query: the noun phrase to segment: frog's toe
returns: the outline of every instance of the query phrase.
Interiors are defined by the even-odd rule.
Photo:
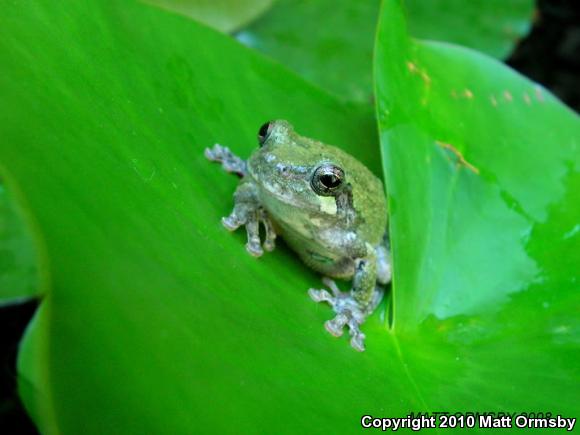
[[[263,248],[267,251],[270,252],[274,250],[275,248],[275,240],[271,239],[266,239],[263,244]]]
[[[214,144],[214,148],[205,148],[204,153],[205,156],[208,160],[213,161],[220,161],[219,155],[221,150],[220,151],[221,146],[218,144]]]
[[[322,301],[329,302],[332,306],[333,298],[328,291],[322,289],[322,290],[311,288],[307,291],[312,300],[316,302],[324,302]]]
[[[240,227],[243,223],[243,222],[239,220],[236,216],[232,215],[229,215],[231,216],[223,217],[221,221],[223,226],[229,231],[234,231]]]
[[[249,254],[255,257],[259,257],[262,256],[264,252],[259,242],[253,241],[248,241],[246,245],[246,249]]]
[[[335,297],[338,297],[341,293],[341,292],[336,283],[331,279],[325,276],[322,280],[325,285],[330,289]]]
[[[351,338],[350,343],[353,348],[362,353],[365,349],[364,343],[365,335],[360,329],[360,325],[356,322],[349,323],[349,325]]]
[[[349,319],[348,315],[344,313],[339,313],[334,319],[326,321],[324,325],[326,330],[332,335],[336,337],[342,336],[344,326],[348,323]]]
[[[259,219],[264,229],[265,235],[265,239],[263,243],[263,248],[267,251],[273,251],[275,248],[275,242],[277,235],[272,222],[269,217],[267,213],[264,209],[260,209],[259,214]]]

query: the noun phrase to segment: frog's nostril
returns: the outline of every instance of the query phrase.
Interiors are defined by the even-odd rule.
[[[290,170],[288,166],[281,164],[275,165],[278,172],[281,176],[288,177],[290,173]]]

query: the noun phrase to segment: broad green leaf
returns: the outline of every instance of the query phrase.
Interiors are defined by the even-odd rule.
[[[426,409],[462,411],[507,411],[540,410],[572,417],[578,414],[580,324],[578,287],[580,255],[580,123],[579,118],[545,90],[492,59],[471,50],[447,44],[416,42],[407,37],[399,1],[387,0],[382,13],[376,51],[377,110],[389,200],[394,268],[394,321],[401,357]]]
[[[272,5],[273,0],[141,0],[147,3],[153,4],[184,15],[194,19],[223,32],[230,32],[238,29],[244,26],[263,13]]]
[[[407,13],[410,33],[415,37],[434,40],[451,42],[475,49],[500,59],[507,58],[521,38],[525,37],[529,32],[534,12],[534,0],[406,0],[405,5]]]
[[[372,63],[373,43],[379,7],[379,0],[358,1],[338,0],[277,0],[270,10],[236,35],[239,41],[277,60],[307,79],[341,99],[367,104],[372,102]]]
[[[345,0],[278,0],[269,11],[238,33],[237,38],[244,43],[272,57],[314,83],[341,99],[365,103],[372,101],[372,54],[380,0],[353,1]],[[407,4],[411,33],[422,38],[459,43],[471,47],[500,58],[506,57],[518,41],[529,31],[533,10],[534,0],[409,0]]]
[[[342,414],[343,404],[335,399],[347,381],[354,399],[367,404],[365,390],[375,379],[358,375],[360,363],[373,366],[372,354],[378,354],[386,337],[380,312],[368,326],[370,353],[361,355],[350,348],[347,340],[333,340],[321,326],[332,312],[310,301],[305,290],[321,284],[319,278],[283,247],[258,261],[245,254],[243,233],[228,234],[218,221],[230,211],[236,179],[205,160],[202,149],[219,141],[246,156],[256,147],[256,130],[268,118],[289,118],[302,133],[347,148],[380,172],[373,117],[338,102],[228,38],[179,16],[148,5],[124,2],[76,2],[71,0],[57,3],[7,3],[0,18],[6,36],[0,40],[1,141],[0,160],[9,168],[45,241],[50,267],[50,290],[43,303],[42,321],[33,325],[20,362],[21,378],[36,385],[21,389],[28,408],[42,427],[68,433],[174,433],[232,431],[231,422],[243,433],[287,422],[287,433],[318,423],[323,427]],[[339,421],[356,426],[350,415],[343,415]],[[329,408],[320,414],[320,403]],[[42,368],[48,376],[36,375]]]
[[[7,185],[0,172],[0,305],[19,302],[37,296],[40,292],[40,285],[38,276],[37,259],[33,238],[29,227],[14,195],[8,190]]]

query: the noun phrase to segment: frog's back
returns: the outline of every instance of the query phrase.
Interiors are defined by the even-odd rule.
[[[387,204],[382,181],[377,177],[364,165],[352,156],[339,148],[312,140],[309,147],[312,152],[310,157],[319,162],[329,161],[343,168],[346,179],[352,189],[353,206],[355,210],[355,219],[351,225],[346,226],[337,218],[322,223],[316,218],[320,217],[315,213],[302,220],[302,225],[296,225],[301,221],[299,217],[289,218],[289,214],[293,213],[291,206],[285,210],[283,218],[277,224],[278,230],[284,239],[309,267],[329,277],[350,279],[355,271],[354,260],[367,243],[374,247],[383,242],[387,221]],[[345,241],[355,236],[358,252],[345,248]],[[287,219],[292,225],[284,224]],[[297,215],[303,215],[301,210]],[[272,218],[277,221],[275,214]]]

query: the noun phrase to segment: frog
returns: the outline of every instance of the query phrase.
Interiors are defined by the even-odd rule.
[[[258,257],[275,248],[277,235],[281,237],[306,265],[323,275],[323,283],[327,288],[309,288],[308,295],[316,302],[327,302],[332,308],[335,316],[324,323],[325,329],[336,338],[342,336],[345,328],[349,330],[351,347],[360,352],[365,350],[365,336],[360,327],[378,306],[391,279],[391,257],[387,227],[387,200],[382,181],[356,158],[339,148],[298,134],[290,123],[284,120],[272,120],[263,124],[258,131],[258,147],[246,161],[237,156],[227,147],[217,144],[205,150],[205,156],[211,161],[221,163],[223,170],[241,177],[234,194],[233,211],[221,220],[223,225],[230,232],[244,226],[247,234],[246,250],[251,256]],[[351,291],[341,291],[334,279],[352,281]]]

